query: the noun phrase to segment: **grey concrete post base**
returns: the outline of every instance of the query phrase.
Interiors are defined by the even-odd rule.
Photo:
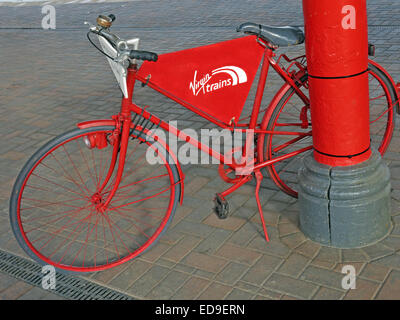
[[[365,246],[375,242],[387,235],[391,228],[390,211],[390,194],[391,190],[389,169],[382,160],[379,153],[374,149],[371,158],[363,163],[354,166],[342,167],[332,167],[321,164],[315,161],[311,153],[303,158],[302,166],[299,170],[299,195],[300,217],[300,228],[304,234],[312,240],[321,244],[341,248],[352,248]]]

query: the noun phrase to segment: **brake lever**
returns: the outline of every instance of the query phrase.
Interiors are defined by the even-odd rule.
[[[84,24],[89,26],[89,30],[96,33],[98,32],[98,27],[94,25],[87,21],[84,21]]]

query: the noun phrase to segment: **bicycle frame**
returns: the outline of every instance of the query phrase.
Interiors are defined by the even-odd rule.
[[[78,124],[78,127],[83,128],[99,125],[110,124],[114,124],[120,135],[118,143],[114,144],[114,153],[120,152],[115,184],[106,201],[105,206],[109,204],[119,185],[122,175],[125,163],[125,156],[129,139],[129,132],[132,126],[141,127],[132,123],[132,113],[140,116],[149,122],[176,136],[177,138],[190,144],[233,169],[238,169],[239,165],[233,162],[224,155],[157,117],[141,107],[132,102],[135,84],[137,80],[179,104],[188,107],[186,102],[167,92],[154,84],[147,78],[140,76],[136,65],[132,65],[128,69],[127,79],[128,97],[123,97],[119,115],[113,116],[113,120],[109,120],[89,121]],[[259,129],[260,124],[257,124],[261,104],[270,66],[271,66],[289,86],[293,87],[295,91],[304,102],[308,105],[308,99],[297,85],[295,81],[294,75],[283,69],[278,62],[274,60],[275,54],[268,44],[260,39],[256,39],[265,48],[255,97],[249,123],[245,124],[241,123],[239,128],[234,125],[229,126],[220,121],[206,115],[201,115],[207,120],[222,128],[232,131],[238,131],[245,132],[252,129],[254,133],[261,134],[293,135],[300,136],[305,134],[300,132],[270,131]],[[295,156],[309,150],[313,147],[309,146],[291,153],[271,159],[267,161],[259,162],[256,158],[253,167],[254,172],[278,162]],[[235,183],[235,185],[223,193],[225,195],[235,190],[248,181],[243,178]],[[103,188],[108,182],[116,165],[117,157],[114,156],[106,180],[103,184]],[[272,102],[273,103],[280,98],[279,93]],[[305,72],[304,70],[296,76],[301,77]],[[174,161],[180,166],[174,154]],[[243,150],[246,150],[246,144],[250,141],[246,141]],[[179,168],[179,173],[183,176],[181,169]],[[183,187],[183,177],[181,181]]]

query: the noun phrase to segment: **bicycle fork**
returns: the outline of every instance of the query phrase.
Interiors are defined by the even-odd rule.
[[[131,119],[130,117],[126,117],[119,121],[122,126],[121,133],[117,134],[113,144],[113,152],[111,161],[109,169],[107,174],[101,186],[93,197],[101,197],[100,195],[108,184],[115,169],[118,158],[118,163],[116,175],[114,179],[115,182],[106,199],[97,205],[97,209],[101,211],[105,211],[110,204],[118,188],[121,181],[124,170],[125,162],[130,133]]]

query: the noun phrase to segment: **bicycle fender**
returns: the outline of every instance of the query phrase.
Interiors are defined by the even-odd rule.
[[[82,129],[99,126],[107,126],[111,125],[111,126],[116,124],[116,121],[112,119],[99,119],[97,120],[93,120],[81,122],[76,124],[78,128]]]
[[[271,116],[272,112],[274,111],[275,107],[286,93],[291,87],[291,85],[287,83],[286,82],[279,90],[271,101],[265,112],[261,122],[260,129],[263,130],[267,127],[268,121]],[[258,140],[256,148],[257,148],[258,160],[258,161],[262,162],[263,161],[263,157],[262,155],[263,151],[263,147],[265,135],[260,135],[260,139]]]
[[[168,152],[169,154],[172,158],[177,168],[179,176],[179,180],[177,183],[181,184],[180,203],[181,206],[183,204],[184,188],[184,181],[185,175],[184,175],[177,157],[173,151],[171,150],[169,145],[157,135],[153,134],[153,138],[157,137],[156,141],[162,145]],[[143,128],[140,126],[136,126],[136,129],[140,131]],[[143,131],[146,133],[150,130],[146,129]],[[132,123],[132,128],[135,127],[134,123],[133,125]]]
[[[183,202],[184,190],[184,179],[185,177],[182,170],[176,155],[174,154],[167,143],[159,137],[157,135],[157,142],[161,144],[168,152],[172,158],[177,168],[179,175],[179,180],[178,182],[181,186],[180,201],[181,206]],[[77,123],[77,127],[81,129],[82,129],[99,126],[115,126],[116,124],[116,120],[110,119],[99,119],[97,120],[93,120]],[[141,126],[136,126],[136,129],[141,130]],[[133,123],[131,126],[133,129],[135,126]],[[147,133],[147,128],[143,131]]]
[[[393,86],[396,90],[395,91],[396,97],[396,101],[398,101],[400,96],[400,88],[395,82],[391,76],[381,65],[376,62],[372,60],[368,60],[368,62],[376,67],[385,74]],[[397,105],[397,113],[400,114],[400,105],[398,102]]]

